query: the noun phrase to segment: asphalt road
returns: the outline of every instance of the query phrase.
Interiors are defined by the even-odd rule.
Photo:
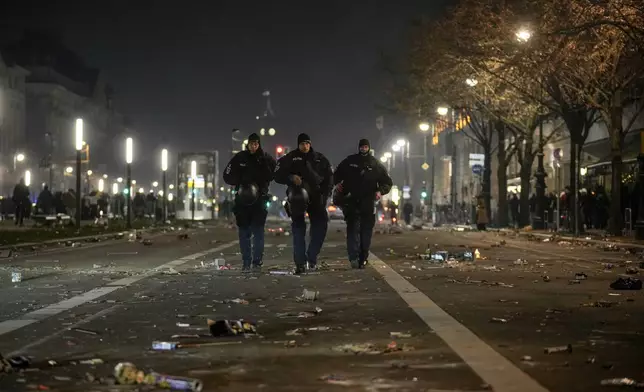
[[[536,241],[491,233],[422,231],[375,235],[369,269],[351,270],[347,261],[342,224],[334,221],[322,253],[323,271],[305,276],[275,275],[292,267],[291,236],[268,232],[264,267],[261,273],[242,275],[235,231],[227,228],[190,229],[188,239],[179,239],[176,232],[155,235],[150,245],[122,240],[84,244],[79,248],[63,247],[0,261],[0,352],[6,356],[29,355],[33,365],[26,371],[0,376],[0,390],[105,391],[151,390],[136,386],[113,385],[112,370],[118,362],[129,361],[143,369],[203,380],[204,391],[379,391],[596,391],[621,388],[601,386],[601,380],[626,377],[644,382],[644,299],[641,291],[611,291],[608,285],[629,267],[640,265],[639,256],[623,249],[605,251],[596,246]],[[176,335],[209,335],[207,320],[246,319],[256,323],[258,336],[172,338]],[[472,262],[437,263],[416,257],[428,248],[457,254],[478,249],[482,258]],[[217,344],[162,352],[150,349],[154,340]],[[101,358],[103,365],[68,364],[64,361]],[[305,289],[320,292],[316,301],[297,300]],[[544,348],[571,345],[572,352],[545,354]],[[11,283],[11,272],[22,272],[23,282]],[[220,258],[232,268],[222,270],[213,265]],[[582,271],[588,279],[571,282]],[[47,360],[56,360],[60,366],[48,367]]]

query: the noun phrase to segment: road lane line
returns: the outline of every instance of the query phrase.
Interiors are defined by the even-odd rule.
[[[443,310],[433,301],[399,274],[387,264],[372,253],[370,253],[370,266],[381,275],[384,279],[422,320],[477,374],[496,392],[547,392],[548,390],[516,366]]]
[[[45,319],[101,297],[117,290],[128,286],[141,280],[159,273],[165,269],[179,266],[208,254],[221,251],[238,243],[238,241],[234,240],[211,249],[180,258],[169,262],[152,269],[152,270],[138,276],[124,278],[110,283],[104,286],[95,288],[84,293],[59,302],[25,314],[16,319],[0,322],[0,336]]]
[[[71,329],[76,328],[98,318],[106,315],[122,307],[122,305],[113,305],[113,306],[106,308],[77,322],[53,333],[35,341],[23,346],[7,355],[9,357],[20,355],[28,350],[32,348],[40,345],[54,338],[63,334]]]

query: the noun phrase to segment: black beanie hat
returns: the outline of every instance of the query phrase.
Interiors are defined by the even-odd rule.
[[[311,142],[310,136],[304,133],[300,133],[298,136],[297,141],[298,145],[301,143],[306,142],[310,144]]]
[[[365,146],[365,145],[370,147],[370,143],[368,139],[364,138],[362,139],[360,139],[359,143],[359,147]]]
[[[257,133],[253,133],[249,135],[248,140],[249,143],[253,141],[255,141],[259,143],[261,146],[260,138],[258,134]]]

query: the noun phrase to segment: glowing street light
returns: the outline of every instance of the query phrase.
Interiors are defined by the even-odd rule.
[[[25,184],[26,186],[30,186],[31,182],[31,174],[30,170],[26,170],[25,173],[24,178]]]
[[[169,193],[167,199],[168,197],[168,201],[173,201],[174,196],[173,195],[172,193]]]
[[[114,195],[118,194],[119,190],[118,183],[113,183],[112,186],[112,192]]]
[[[395,152],[397,152],[401,150],[401,146],[397,144],[393,144],[395,145],[392,145],[392,150]]]
[[[170,190],[174,189],[174,184],[170,184],[169,187]]]
[[[158,182],[156,181],[155,180],[152,184],[152,185],[154,188],[158,187]]]
[[[168,150],[166,149],[162,149],[161,156],[161,168],[163,172],[167,171],[168,167]]]
[[[391,152],[388,152],[388,151],[383,154],[387,159],[388,159],[392,157],[392,156]]]
[[[99,192],[103,192],[104,190],[104,179],[102,178],[100,178],[98,182],[98,190]]]
[[[87,170],[87,176],[91,176],[93,173],[93,171],[91,170]]]
[[[17,162],[21,162],[25,160],[25,154],[21,153],[19,153],[15,155],[15,158]]]
[[[430,129],[430,125],[428,123],[424,122],[419,124],[419,128],[422,132],[426,132]]]
[[[71,174],[73,171],[73,167],[69,166],[65,168],[65,172],[68,174]]]
[[[138,192],[142,194],[146,192],[145,191],[143,187],[142,187],[140,188],[139,188]]]
[[[76,160],[76,210],[75,215],[76,226],[80,231],[82,206],[81,202],[82,200],[81,193],[81,161],[82,157],[81,154],[83,146],[83,118],[77,118],[75,124],[75,138]]]
[[[525,29],[521,29],[515,33],[515,35],[518,41],[522,42],[526,42],[531,39],[532,35],[532,34],[529,30]]]
[[[132,200],[131,193],[132,184],[133,182],[131,176],[131,165],[133,161],[133,139],[129,136],[126,140],[126,178],[126,187],[128,196],[126,201],[127,203],[127,221],[126,228],[131,230],[131,209],[132,211],[131,204]]]
[[[191,206],[192,220],[194,223],[195,211],[195,186],[197,174],[197,165],[196,161],[193,160],[191,163],[191,175],[192,183],[191,202]],[[245,140],[245,144],[249,141]]]
[[[103,176],[103,179],[107,179],[108,177],[107,173],[106,175],[105,173]]]
[[[466,80],[466,84],[471,87],[473,87],[477,85],[478,83],[477,79],[469,78],[467,79]]]
[[[402,139],[398,139],[400,140],[397,140],[396,144],[401,147],[403,147],[407,144],[406,140]]]
[[[449,110],[447,107],[442,107],[444,106],[437,108],[437,113],[442,116],[448,115],[447,114]]]
[[[380,160],[382,163],[386,163],[388,159],[386,156],[382,156],[381,158],[380,156]]]
[[[265,129],[266,128],[261,128],[260,131],[260,135],[263,136],[264,136],[266,132]]]
[[[122,183],[123,182],[123,178],[122,177],[118,177],[117,180],[118,183]]]
[[[274,128],[270,128],[268,131],[269,136],[274,136],[276,134],[276,130]]]

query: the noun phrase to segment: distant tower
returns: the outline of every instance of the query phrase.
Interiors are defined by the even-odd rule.
[[[270,91],[268,89],[262,93],[263,101],[263,105],[261,115],[256,117],[259,121],[260,135],[265,136],[263,135],[273,136],[276,134],[277,124],[276,126],[275,114],[272,108]]]

